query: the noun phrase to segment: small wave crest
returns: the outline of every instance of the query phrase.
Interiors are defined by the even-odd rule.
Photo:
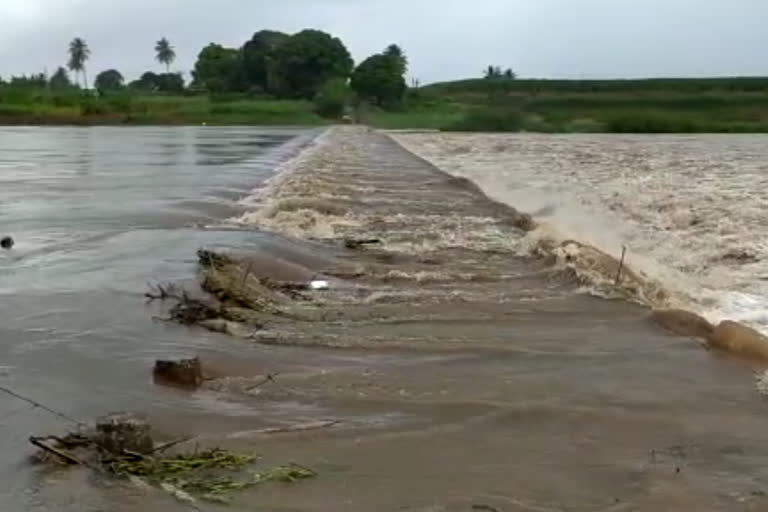
[[[534,231],[530,236],[534,241],[530,251],[530,255],[547,260],[553,267],[557,274],[568,280],[574,280],[590,293],[607,298],[622,298],[654,307],[670,307],[670,294],[661,283],[642,272],[634,269],[626,262],[605,252],[594,246],[574,240],[558,240],[549,236],[542,237]]]

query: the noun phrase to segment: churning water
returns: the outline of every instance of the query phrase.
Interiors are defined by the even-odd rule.
[[[395,136],[406,147],[452,174],[472,179],[491,197],[533,214],[542,227],[522,241],[521,251],[525,252],[544,238],[571,239],[594,246],[618,259],[626,245],[628,264],[665,291],[661,299],[644,297],[651,305],[680,307],[697,311],[715,322],[725,319],[744,321],[768,333],[768,138],[761,135],[634,136],[579,135],[561,136],[521,135],[404,134]]]

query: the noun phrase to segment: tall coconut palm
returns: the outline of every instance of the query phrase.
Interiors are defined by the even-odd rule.
[[[71,41],[69,48],[70,57],[68,63],[68,68],[77,74],[78,73],[82,73],[84,87],[87,91],[88,85],[85,62],[89,59],[91,53],[86,41],[78,37]]]
[[[165,37],[157,42],[155,47],[156,55],[156,60],[162,64],[165,64],[167,72],[170,72],[170,66],[176,58],[175,49]]]

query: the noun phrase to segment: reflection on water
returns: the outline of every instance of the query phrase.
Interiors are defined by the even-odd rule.
[[[293,129],[266,130],[246,128],[0,128],[0,234],[12,234],[18,243],[12,251],[0,253],[0,383],[84,420],[114,410],[168,408],[167,398],[152,392],[146,375],[153,358],[191,350],[205,342],[206,335],[190,337],[187,332],[154,322],[141,297],[148,281],[192,278],[194,251],[202,244],[258,244],[263,234],[198,229],[194,226],[214,224],[240,211],[235,200],[260,184],[314,136],[313,131]],[[34,474],[25,462],[27,435],[55,432],[67,426],[60,421],[8,397],[0,395],[0,510],[117,510],[116,504],[90,497],[87,504],[79,504],[74,491],[46,500],[42,489],[35,490]],[[173,396],[174,407],[200,407]]]

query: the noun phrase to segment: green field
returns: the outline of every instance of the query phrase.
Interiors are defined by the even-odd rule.
[[[409,91],[400,106],[386,110],[368,106],[360,110],[360,121],[376,127],[392,129],[429,129],[478,131],[600,132],[629,133],[768,132],[768,78],[719,78],[713,79],[593,80],[467,80],[435,84]],[[336,122],[317,116],[312,102],[249,97],[241,94],[219,95],[169,95],[128,92],[113,93],[101,98],[86,96],[78,91],[53,92],[43,89],[15,88],[3,85],[0,89],[0,124],[183,124],[320,125]]]
[[[458,123],[441,127],[445,129],[508,131],[653,133],[696,132],[768,132],[768,78],[718,78],[710,79],[594,80],[468,80],[436,84],[420,89],[418,102],[433,110],[448,112],[464,109],[465,115]]]

